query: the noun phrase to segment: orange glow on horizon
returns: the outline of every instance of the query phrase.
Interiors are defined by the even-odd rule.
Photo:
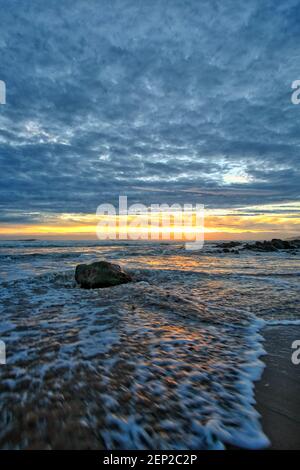
[[[202,227],[198,227],[194,217],[190,215],[192,223],[181,223],[185,220],[180,218],[180,214],[173,214],[170,224],[160,226],[161,217],[166,217],[167,213],[161,214],[151,215],[151,223],[147,222],[145,215],[141,218],[141,222],[138,226],[131,226],[133,216],[127,216],[125,224],[122,216],[117,216],[115,226],[111,222],[111,216],[97,216],[93,214],[62,214],[51,216],[45,224],[3,224],[0,228],[0,237],[22,237],[26,236],[37,237],[55,236],[69,238],[76,236],[81,238],[88,237],[96,237],[97,224],[101,221],[101,232],[109,239],[123,239],[124,228],[131,240],[130,234],[135,240],[137,232],[145,239],[151,239],[150,233],[153,235],[153,240],[159,239],[157,234],[162,233],[162,240],[193,240],[193,236],[202,231]],[[225,234],[233,237],[249,235],[248,239],[253,235],[273,233],[274,237],[288,233],[292,233],[296,236],[300,234],[300,216],[296,213],[256,215],[225,214],[220,211],[206,211],[205,216],[204,231],[205,239],[223,239]]]

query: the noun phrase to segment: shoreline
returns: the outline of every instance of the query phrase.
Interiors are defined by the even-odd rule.
[[[255,389],[256,409],[261,416],[261,422],[263,430],[270,441],[270,446],[267,447],[268,450],[295,450],[300,448],[300,365],[294,365],[291,360],[292,351],[291,345],[294,340],[300,339],[300,325],[282,325],[266,326],[262,329],[261,333],[264,339],[263,346],[267,354],[262,359],[266,366],[263,372],[261,379],[255,383]]]

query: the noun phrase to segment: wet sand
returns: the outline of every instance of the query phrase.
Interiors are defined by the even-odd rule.
[[[256,384],[256,391],[257,409],[262,417],[262,425],[265,433],[271,442],[269,449],[300,449],[300,365],[294,365],[291,360],[292,352],[291,344],[295,340],[300,340],[300,326],[291,325],[287,326],[280,325],[265,328],[262,332],[265,339],[264,345],[267,355],[262,358],[266,365],[261,381]]]

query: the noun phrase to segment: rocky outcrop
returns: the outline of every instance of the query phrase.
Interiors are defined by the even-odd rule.
[[[101,288],[113,286],[126,283],[132,281],[132,277],[127,273],[122,270],[119,265],[115,264],[105,261],[100,261],[89,264],[81,264],[76,266],[75,275],[75,279],[78,284],[83,288],[89,289],[96,288]]]
[[[293,241],[290,241],[278,239],[273,239],[270,241],[258,241],[252,244],[248,243],[245,244],[244,249],[249,250],[255,251],[272,252],[282,250],[294,250],[298,248],[300,248],[300,243],[297,242],[297,240]]]
[[[217,253],[238,254],[244,250],[248,250],[258,252],[266,252],[289,251],[295,255],[300,248],[300,239],[283,240],[281,239],[273,239],[269,241],[259,241],[248,243],[244,242],[234,241],[219,243],[215,246],[222,249],[217,251]]]

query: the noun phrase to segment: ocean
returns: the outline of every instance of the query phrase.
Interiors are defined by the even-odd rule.
[[[51,448],[94,449],[223,449],[228,446],[259,449],[268,445],[268,439],[262,430],[254,398],[254,381],[260,379],[264,366],[263,327],[269,325],[300,324],[299,296],[300,252],[255,252],[223,253],[217,243],[206,243],[200,252],[187,251],[182,244],[172,243],[110,242],[0,241],[0,338],[6,345],[6,365],[0,365],[0,447],[6,449]],[[85,290],[78,287],[74,280],[75,265],[102,259],[118,263],[133,275],[133,283],[103,289]]]

